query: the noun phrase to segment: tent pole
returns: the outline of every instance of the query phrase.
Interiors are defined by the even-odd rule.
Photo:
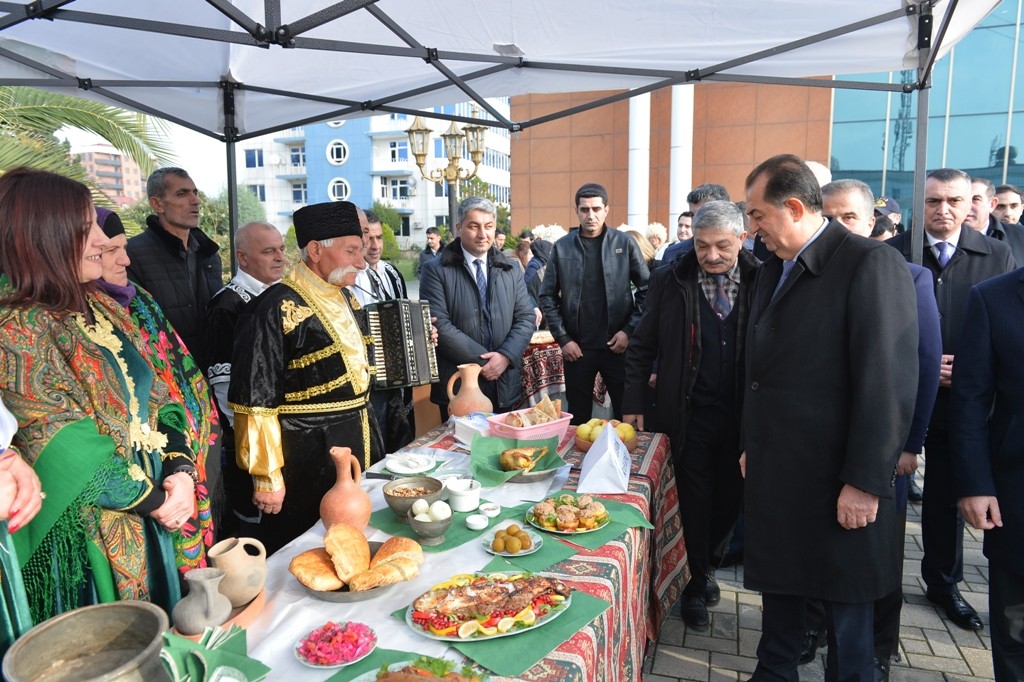
[[[223,95],[224,129],[226,145],[229,247],[230,248],[231,276],[233,276],[237,265],[236,261],[235,236],[238,224],[237,174],[235,156],[235,146],[238,135],[238,130],[235,123],[235,85],[227,81],[221,81],[221,88]]]
[[[925,206],[924,201],[925,186],[927,171],[927,153],[929,98],[931,83],[930,69],[932,62],[932,16],[930,3],[926,1],[919,4],[918,27],[918,45],[920,62],[917,105],[916,136],[913,194],[913,216],[910,237],[910,251],[912,263],[921,265],[923,256],[924,232],[923,223]]]

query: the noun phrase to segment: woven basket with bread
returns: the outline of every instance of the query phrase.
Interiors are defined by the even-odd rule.
[[[372,557],[369,544],[361,531],[347,524],[339,523],[331,526],[324,538],[324,547],[311,549],[295,556],[290,563],[289,570],[299,582],[314,591],[329,592],[341,590],[347,586],[349,592],[361,592],[416,578],[425,557],[420,544],[410,538],[394,537],[384,542]]]

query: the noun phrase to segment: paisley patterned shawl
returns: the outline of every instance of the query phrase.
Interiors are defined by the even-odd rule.
[[[65,461],[69,471],[77,471],[80,450],[59,435],[65,427],[83,427],[95,435],[90,444],[103,443],[109,450],[100,465],[85,472],[91,479],[59,504],[52,494],[47,501],[50,523],[35,540],[30,553],[19,550],[36,620],[82,604],[82,594],[88,594],[86,564],[92,565],[93,587],[100,599],[149,599],[154,575],[165,583],[155,587],[162,595],[177,590],[177,579],[173,576],[174,553],[168,541],[166,554],[154,551],[154,536],[165,532],[134,513],[99,508],[96,501],[109,485],[140,486],[130,438],[130,412],[120,372],[108,359],[103,350],[87,336],[75,316],[57,316],[37,308],[0,311],[0,391],[20,427],[13,443],[33,466],[51,442],[62,443],[58,451],[46,450],[49,462]],[[90,294],[90,302],[137,348],[142,348],[140,331],[124,309],[106,295]],[[170,388],[159,376],[153,376],[146,414],[149,428],[156,431],[161,407],[170,403]],[[25,528],[28,532],[44,513]],[[98,570],[105,561],[110,571]],[[0,291],[7,283],[0,279]],[[54,602],[57,593],[62,604]]]
[[[182,571],[207,566],[205,551],[213,544],[213,532],[210,493],[207,486],[206,463],[209,450],[216,437],[212,430],[218,419],[217,413],[213,406],[207,382],[202,372],[153,297],[140,286],[135,285],[136,293],[129,306],[129,313],[139,330],[141,345],[137,346],[155,373],[169,388],[171,401],[183,405],[188,423],[187,438],[195,456],[199,482],[197,489],[197,515],[184,525],[174,536],[178,564]]]

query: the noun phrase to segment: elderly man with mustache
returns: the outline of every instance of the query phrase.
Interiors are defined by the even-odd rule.
[[[758,261],[742,247],[746,234],[741,209],[727,200],[713,200],[703,205],[692,218],[694,248],[666,267],[656,270],[650,280],[645,310],[626,350],[623,420],[643,430],[645,391],[656,357],[659,363],[656,390],[657,420],[670,434],[691,578],[682,597],[682,618],[689,628],[705,631],[710,623],[707,607],[718,603],[721,597],[713,572],[738,519],[743,487],[738,465],[745,328]]]
[[[349,446],[365,467],[382,457],[381,435],[369,401],[371,382],[366,341],[368,337],[358,303],[347,287],[354,285],[357,273],[365,267],[363,234],[367,217],[351,202],[332,202],[302,207],[292,217],[302,260],[278,283],[259,296],[249,319],[241,324],[236,338],[228,399],[235,416],[236,464],[253,477],[253,502],[262,517],[251,531],[271,554],[319,521],[319,501],[336,480],[335,468],[328,451],[332,446]]]

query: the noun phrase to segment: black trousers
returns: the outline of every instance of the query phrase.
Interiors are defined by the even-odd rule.
[[[757,650],[758,663],[750,681],[755,682],[799,682],[798,663],[806,627],[806,598],[793,595],[763,594],[762,634]],[[870,682],[874,676],[872,626],[874,602],[852,603],[829,602],[824,603],[826,627],[829,631],[825,678],[826,682]]]
[[[1019,682],[1024,679],[1024,576],[1008,571],[997,565],[989,562],[989,603],[992,650],[995,678],[996,682]]]
[[[922,508],[922,536],[924,553],[921,564],[922,577],[929,591],[940,595],[950,593],[963,578],[963,549],[964,521],[958,509],[956,495],[953,489],[953,476],[948,431],[945,427],[945,420],[932,420],[925,442],[925,452],[927,460],[925,493]]]
[[[566,394],[569,410],[573,415],[572,424],[577,425],[591,420],[593,408],[593,391],[596,374],[601,374],[610,397],[615,418],[621,418],[622,414],[621,406],[624,388],[624,365],[625,353],[619,354],[606,349],[584,349],[582,357],[573,362],[565,361],[564,366],[566,385]]]
[[[691,578],[685,590],[687,595],[703,595],[716,556],[720,558],[738,519],[743,491],[743,483],[738,462],[740,453],[737,421],[731,410],[715,406],[694,408],[687,426],[685,446],[673,456],[680,508]]]

